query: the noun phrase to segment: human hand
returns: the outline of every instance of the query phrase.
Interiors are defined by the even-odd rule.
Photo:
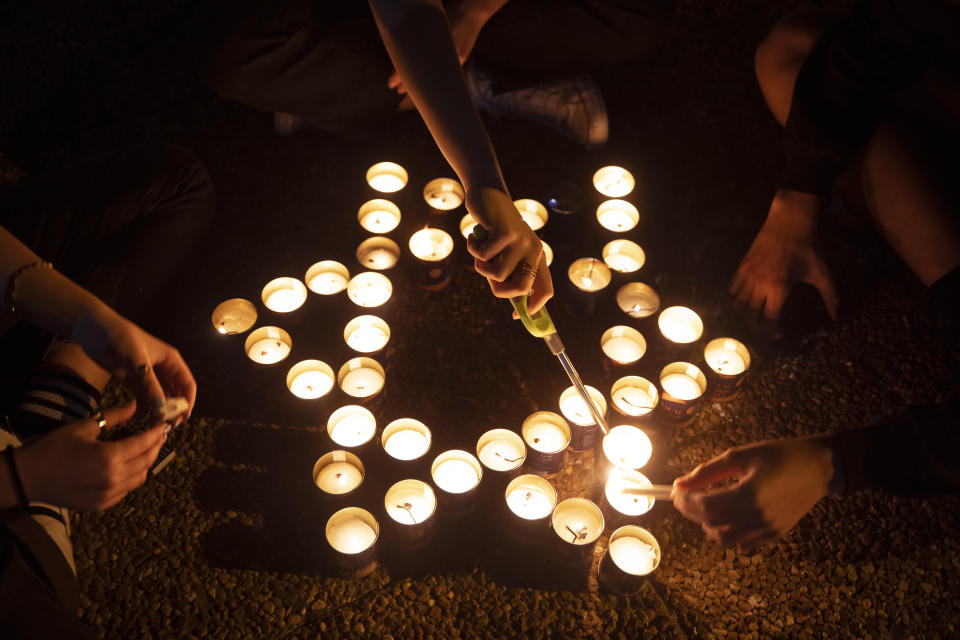
[[[166,396],[183,397],[188,401],[188,410],[177,421],[176,425],[189,417],[195,404],[197,386],[190,370],[178,350],[141,329],[135,324],[106,307],[82,317],[74,328],[72,340],[81,346],[90,357],[107,370],[121,378],[135,394],[138,409],[142,412],[150,411],[156,413],[161,409]]]
[[[459,1],[445,3],[445,8],[454,44],[460,64],[463,65],[468,58],[474,47],[479,34],[483,27],[492,15],[486,7],[484,1],[470,0],[457,0]],[[403,95],[407,92],[398,74],[395,70],[388,79],[388,88],[393,89],[399,94]]]
[[[817,288],[832,318],[836,321],[839,302],[830,271],[822,257],[816,233],[816,220],[821,207],[820,199],[816,196],[781,189],[774,198],[767,219],[741,263],[732,281],[729,292],[736,297],[737,304],[747,304],[762,320],[762,326],[767,332],[776,334],[776,324],[785,300],[793,286],[804,281]]]
[[[787,533],[828,491],[834,471],[831,448],[823,438],[795,438],[763,442],[731,449],[699,466],[690,473],[674,481],[674,505],[684,516],[700,525],[707,536],[725,546],[736,546],[743,550],[750,550]],[[732,486],[711,490],[709,486],[732,478],[738,481]]]
[[[475,258],[475,270],[486,277],[495,296],[503,298],[509,298],[531,293],[526,305],[530,314],[534,314],[553,294],[553,285],[543,254],[542,243],[533,231],[523,220],[512,201],[503,191],[487,187],[466,193],[466,205],[468,210],[489,233],[482,241],[472,235],[468,239],[468,249]],[[535,277],[515,272],[521,262],[537,268]]]
[[[122,500],[125,495],[145,482],[150,465],[154,462],[165,439],[165,425],[161,423],[139,434],[117,441],[99,441],[100,427],[95,419],[87,419],[70,423],[16,450],[15,455],[25,494],[30,499],[75,509],[104,510]],[[134,404],[105,411],[106,428],[114,427],[131,418],[135,410]]]

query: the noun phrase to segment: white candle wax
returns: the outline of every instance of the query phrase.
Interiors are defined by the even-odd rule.
[[[597,210],[597,218],[601,226],[611,231],[618,232],[627,231],[635,227],[639,220],[639,213],[635,206],[623,200],[608,200],[600,205]]]
[[[497,437],[484,444],[478,453],[479,460],[489,468],[496,471],[507,471],[517,468],[523,461],[525,454],[521,444],[507,437]]]
[[[364,315],[352,319],[346,326],[344,330],[345,340],[350,348],[356,351],[364,353],[370,353],[378,351],[386,345],[390,336],[389,326],[380,318],[370,315]]]
[[[582,498],[569,498],[558,504],[551,519],[552,525],[556,533],[562,540],[575,545],[583,545],[592,544],[601,534],[604,526],[602,514],[597,506],[589,500]]]
[[[549,267],[551,266],[554,256],[553,251],[549,244],[541,240],[542,248],[543,252],[546,266]]]
[[[280,339],[272,338],[263,338],[253,343],[247,352],[249,358],[255,362],[262,364],[273,364],[281,361],[289,355],[290,351],[290,345]]]
[[[430,445],[430,441],[427,436],[419,431],[412,429],[404,429],[390,435],[384,443],[384,448],[391,457],[400,460],[414,460],[426,453]]]
[[[348,295],[355,304],[362,307],[377,307],[386,302],[392,296],[392,285],[389,279],[382,274],[373,272],[364,272],[351,279],[348,285]]]
[[[617,387],[612,391],[611,396],[612,401],[616,407],[626,415],[635,416],[640,416],[649,413],[655,406],[656,402],[656,398],[652,396],[646,385],[638,381],[635,383],[627,382]]]
[[[588,292],[593,292],[598,291],[606,287],[609,283],[611,279],[611,274],[609,268],[601,261],[594,258],[582,258],[573,262],[568,269],[568,276],[570,280],[578,289]]]
[[[360,517],[354,516],[349,516],[340,519],[327,528],[326,536],[329,543],[335,550],[345,554],[355,554],[365,551],[375,542],[377,535],[373,527]]]
[[[383,209],[375,209],[364,214],[360,221],[362,227],[366,230],[373,233],[387,233],[393,230],[399,224],[399,220],[393,212]]]
[[[331,417],[328,432],[332,440],[339,445],[345,447],[359,446],[369,441],[372,437],[376,429],[376,423],[372,414],[361,407],[354,406],[341,408],[344,413],[338,416],[336,411]]]
[[[635,318],[644,318],[650,316],[658,310],[660,303],[659,297],[653,289],[644,283],[636,282],[631,282],[620,288],[616,296],[618,305],[622,311]]]
[[[381,389],[386,379],[383,374],[372,368],[360,367],[349,371],[345,374],[341,383],[341,388],[347,393],[355,397],[366,397],[372,395]]]
[[[683,373],[672,373],[665,376],[661,379],[661,384],[665,393],[667,393],[676,398],[682,400],[693,400],[700,396],[703,392],[697,380]]]
[[[404,188],[408,179],[407,171],[399,164],[391,162],[380,162],[370,167],[366,174],[366,179],[369,185],[375,190],[386,193],[390,193],[398,191]]]
[[[256,307],[248,300],[241,298],[234,298],[223,302],[216,307],[212,314],[212,322],[217,331],[222,334],[235,334],[245,332],[255,324],[257,317]]]
[[[423,229],[412,235],[409,244],[411,252],[420,260],[431,261],[439,261],[449,256],[453,249],[453,240],[447,233],[439,229]]]
[[[614,362],[621,364],[629,364],[637,361],[644,355],[646,348],[646,343],[641,334],[631,327],[619,325],[606,330],[601,338],[601,347],[604,354]]]
[[[429,206],[435,209],[443,211],[447,211],[455,209],[463,203],[464,193],[462,186],[457,181],[447,178],[438,178],[430,181],[425,187],[423,194],[425,200]]]
[[[665,309],[658,318],[658,325],[662,334],[671,342],[682,344],[688,344],[699,339],[703,331],[703,322],[693,310],[686,307],[676,306]]]
[[[549,516],[553,509],[554,503],[550,496],[541,488],[530,485],[518,487],[509,492],[506,498],[507,505],[514,514],[522,518],[532,520],[540,519]]]
[[[442,489],[450,493],[463,493],[472,489],[479,483],[480,478],[475,468],[466,461],[458,459],[448,459],[437,465],[432,474],[435,483]]]
[[[328,295],[336,293],[343,290],[346,286],[347,282],[347,278],[340,274],[332,273],[324,273],[317,275],[310,281],[309,286],[311,290],[321,294]]]
[[[320,469],[315,479],[316,485],[322,490],[328,493],[338,495],[346,493],[356,488],[362,482],[362,474],[360,470],[348,462],[333,462]]]
[[[656,565],[657,557],[656,549],[647,542],[628,535],[624,535],[615,539],[610,543],[608,552],[612,561],[624,572],[634,575],[646,575],[653,571]]]
[[[528,425],[524,430],[524,436],[527,444],[538,451],[545,453],[555,453],[563,449],[567,444],[567,436],[559,426],[550,422],[538,422]]]
[[[324,395],[333,387],[334,381],[331,375],[325,372],[316,370],[308,370],[300,373],[294,377],[289,386],[290,391],[298,397],[306,399],[313,399],[318,398]]]
[[[303,283],[295,278],[287,277],[279,277],[269,282],[263,289],[261,298],[265,306],[272,311],[283,313],[295,310],[303,304],[307,297],[307,290]]]
[[[649,460],[652,454],[652,444],[649,438],[641,429],[628,425],[619,425],[612,428],[604,437],[602,441],[602,447],[605,457],[618,468],[633,469],[638,469],[644,466]]]
[[[628,516],[639,516],[649,511],[655,503],[655,499],[649,496],[632,493],[631,490],[652,488],[652,483],[643,474],[635,472],[621,472],[613,470],[605,485],[604,491],[607,502],[617,511]]]
[[[645,253],[639,245],[629,240],[619,239],[610,242],[605,245],[602,251],[602,257],[604,261],[612,270],[624,273],[634,272],[640,269],[645,262]]]
[[[710,368],[718,374],[729,375],[736,375],[744,372],[747,368],[747,360],[738,352],[747,350],[739,341],[727,338],[722,338],[710,341],[705,349],[704,356],[706,362]]]
[[[625,196],[631,192],[635,186],[635,182],[634,178],[630,172],[623,168],[615,166],[607,166],[598,170],[593,177],[593,183],[596,189],[602,194],[612,198],[619,198]]]
[[[361,262],[370,269],[383,270],[388,269],[395,265],[397,258],[396,254],[385,248],[378,248],[365,251],[361,258]]]
[[[604,257],[606,264],[613,270],[624,273],[634,272],[640,269],[642,265],[636,258],[625,254],[617,253],[613,253]]]
[[[477,223],[476,219],[470,213],[466,213],[461,219],[459,227],[461,235],[466,239],[470,236],[474,227]]]
[[[520,199],[513,202],[525,223],[533,230],[538,230],[546,224],[548,217],[547,209],[540,203],[531,199]]]
[[[590,410],[582,398],[574,387],[570,387],[561,395],[560,404],[561,413],[570,421],[578,425],[583,426],[594,424],[595,421]],[[601,414],[604,414],[606,410],[606,403],[602,395],[599,391],[589,385],[585,385],[588,394]]]
[[[410,525],[420,524],[432,516],[436,507],[436,497],[432,489],[425,483],[418,480],[408,479],[394,484],[386,493],[384,502],[386,511],[391,518],[399,524]]]

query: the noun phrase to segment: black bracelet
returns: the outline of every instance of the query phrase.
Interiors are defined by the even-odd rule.
[[[19,507],[24,508],[28,507],[28,500],[26,496],[22,481],[17,468],[14,455],[14,451],[17,447],[10,445],[2,451],[7,461],[9,473],[11,477],[13,486],[17,499]]]

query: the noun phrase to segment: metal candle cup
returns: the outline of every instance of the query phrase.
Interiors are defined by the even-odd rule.
[[[307,297],[307,289],[303,282],[295,278],[289,277],[280,277],[272,280],[262,289],[261,298],[264,305],[273,312],[284,313],[293,311],[302,306]]]
[[[704,359],[708,366],[708,384],[710,399],[715,402],[723,402],[731,400],[737,396],[744,381],[751,362],[749,351],[743,343],[731,338],[718,338],[707,343],[704,350]]]
[[[378,307],[385,303],[391,297],[393,288],[389,278],[381,273],[373,272],[363,272],[351,278],[347,286],[347,291],[349,299],[359,306],[366,308]]]
[[[317,399],[323,397],[333,388],[335,378],[333,370],[329,365],[319,360],[304,360],[294,365],[290,368],[286,377],[286,384],[291,393],[301,399]]]
[[[628,195],[634,188],[635,184],[635,180],[632,174],[624,168],[616,166],[606,166],[596,171],[593,177],[593,184],[597,191],[606,196],[612,198],[619,198]]]
[[[596,543],[604,529],[604,520],[602,512],[596,504],[586,498],[569,498],[558,503],[551,516],[551,524],[555,534],[561,562],[579,567],[588,568],[592,562],[593,554]]]
[[[375,236],[366,239],[357,248],[356,255],[358,262],[365,268],[380,271],[393,268],[400,257],[400,247],[392,240],[384,236]]]
[[[614,383],[611,389],[611,403],[616,411],[622,415],[630,418],[641,419],[651,416],[659,401],[659,393],[657,387],[650,381],[639,376],[625,376]]]
[[[631,282],[622,286],[617,292],[616,297],[617,304],[622,311],[633,318],[646,318],[656,313],[660,305],[659,295],[648,285],[638,282]]]
[[[526,418],[522,424],[521,431],[527,447],[527,456],[525,462],[525,470],[546,478],[556,477],[562,470],[565,463],[566,450],[570,443],[571,435],[571,428],[561,415],[548,411],[539,411]]]
[[[557,503],[557,493],[555,488],[545,479],[537,475],[525,474],[514,478],[506,487],[504,493],[505,502],[510,515],[507,529],[520,541],[527,544],[535,544],[549,533],[550,517]]]
[[[614,529],[627,524],[636,524],[644,514],[650,511],[655,503],[655,499],[649,496],[636,493],[636,490],[648,489],[654,487],[649,479],[639,471],[614,469],[610,473],[605,483],[601,500],[601,509],[604,514],[608,529]]]
[[[602,250],[601,256],[605,263],[612,271],[624,274],[636,272],[645,264],[645,253],[639,245],[629,240],[618,239],[607,243]]]
[[[326,539],[331,551],[333,566],[342,577],[357,578],[370,574],[377,567],[377,541],[380,531],[380,526],[372,514],[360,507],[347,507],[336,512],[328,519],[325,530]]]
[[[691,344],[699,340],[702,335],[704,326],[702,321],[698,314],[688,307],[678,306],[672,306],[663,310],[658,317],[658,327],[669,345],[682,346]]]
[[[370,166],[366,173],[366,180],[369,186],[377,191],[384,193],[392,193],[401,190],[406,186],[408,179],[408,172],[400,165],[393,162],[380,162]]]
[[[427,183],[423,190],[423,197],[427,204],[433,209],[440,211],[449,211],[458,208],[463,202],[465,197],[465,193],[461,184],[456,180],[449,178],[436,178]]]
[[[307,270],[304,280],[311,291],[321,295],[335,295],[346,288],[350,279],[348,268],[339,262],[331,260],[324,260],[314,264]]]
[[[398,226],[401,219],[401,213],[399,207],[391,201],[384,199],[373,199],[363,204],[358,210],[358,222],[367,231],[374,234],[382,234],[391,232]]]
[[[684,423],[692,419],[707,387],[707,381],[701,370],[693,364],[685,362],[675,362],[666,366],[661,372],[660,383],[663,390],[660,400],[660,406],[663,413],[671,422]]]
[[[381,443],[388,467],[398,475],[410,477],[429,477],[429,467],[430,461],[427,455],[431,447],[432,435],[430,429],[420,421],[410,418],[401,418],[391,422],[384,427],[381,437]]]
[[[614,594],[624,596],[634,595],[640,591],[646,576],[654,571],[660,563],[661,555],[660,547],[656,539],[647,529],[634,525],[628,525],[619,528],[611,534],[606,553],[602,556],[598,566],[598,581],[605,589]]]
[[[571,433],[570,449],[577,452],[590,450],[594,447],[601,433],[600,427],[596,423],[584,401],[575,387],[570,385],[561,395],[559,401],[559,408],[564,417],[569,421]],[[589,385],[584,385],[588,394],[594,402],[601,415],[605,417],[607,408],[606,400],[598,390]]]
[[[327,423],[327,432],[331,440],[338,446],[355,450],[366,445],[372,441],[376,431],[376,420],[373,414],[366,408],[356,405],[346,405],[335,410],[329,417]]]
[[[636,207],[627,201],[616,199],[604,201],[597,209],[596,214],[597,219],[601,226],[610,231],[617,233],[625,232],[634,228],[639,223],[639,213]]]
[[[595,472],[599,482],[606,483],[613,470],[636,470],[642,468],[649,460],[652,454],[652,444],[648,436],[640,428],[630,425],[619,425],[610,429],[601,441],[601,446],[595,449]]]
[[[392,485],[386,492],[384,499],[384,506],[392,524],[391,528],[397,539],[408,544],[426,541],[432,532],[435,520],[434,516],[437,508],[437,497],[432,488],[426,483],[416,479],[404,479]]]
[[[604,354],[604,368],[609,371],[624,367],[635,363],[642,358],[646,351],[647,346],[643,335],[634,328],[624,325],[617,325],[606,330],[601,337],[601,349]]]
[[[415,233],[410,237],[409,248],[415,259],[415,279],[420,288],[431,291],[443,289],[450,281],[453,275],[452,260],[452,253],[454,246],[453,238],[442,229],[426,228]]]
[[[526,456],[526,449],[523,439],[516,433],[507,429],[498,428],[489,430],[480,436],[477,443],[477,456],[485,470],[486,481],[483,486],[486,493],[492,492],[500,493],[511,479],[519,475]]]
[[[542,248],[544,256],[546,266],[549,267],[551,266],[554,256],[553,250],[551,246],[546,242],[541,240]]]
[[[337,376],[338,384],[343,392],[356,399],[359,403],[369,407],[376,407],[382,397],[380,393],[385,383],[385,372],[382,366],[374,359],[367,357],[358,357],[347,361],[340,369]]]
[[[478,490],[483,474],[483,468],[479,461],[467,451],[459,450],[449,450],[437,455],[431,466],[431,475],[433,482],[440,490],[439,499],[443,503],[444,512],[452,517],[465,516],[472,512],[476,505]]]
[[[514,201],[514,204],[524,221],[531,229],[535,231],[544,227],[548,219],[548,213],[546,207],[538,201],[530,199],[519,199]]]
[[[595,258],[580,258],[571,263],[568,269],[568,280],[573,294],[572,299],[576,301],[575,311],[582,315],[591,316],[595,313],[597,303],[604,289],[609,285],[612,276],[610,270],[604,262]]]
[[[220,334],[229,335],[242,333],[247,331],[255,324],[258,314],[255,306],[250,301],[243,298],[233,298],[219,304],[212,313],[211,319],[214,327]]]
[[[371,354],[381,351],[389,341],[391,335],[389,325],[379,317],[372,315],[361,315],[350,320],[345,327],[343,333],[345,341],[350,348],[360,353]]]
[[[342,450],[334,450],[325,454],[318,459],[313,468],[313,482],[322,495],[329,501],[341,501],[356,493],[362,483],[365,476],[364,464],[356,454]]]
[[[292,340],[288,332],[278,327],[272,326],[265,326],[257,328],[247,336],[244,346],[245,351],[250,359],[259,364],[270,365],[284,360],[290,353],[292,346]]]

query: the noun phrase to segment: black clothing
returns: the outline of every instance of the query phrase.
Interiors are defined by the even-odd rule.
[[[866,144],[895,94],[917,82],[928,69],[940,68],[956,78],[960,77],[960,6],[941,0],[874,0],[861,3],[851,15],[826,30],[798,73],[785,132],[786,165],[779,188],[815,194],[828,199],[834,180],[849,166],[851,155]]]

